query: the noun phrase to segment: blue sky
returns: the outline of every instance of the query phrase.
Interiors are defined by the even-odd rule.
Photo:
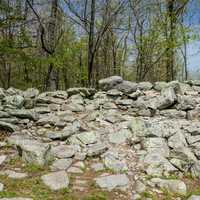
[[[192,29],[194,28],[195,29],[195,33],[199,34],[200,32],[200,1],[198,0],[190,0],[189,7],[188,5],[188,10],[185,21],[186,21],[187,25]],[[200,41],[194,41],[189,43],[187,48],[188,54],[188,69],[191,71],[200,71]]]
[[[188,67],[190,71],[198,71],[196,70],[200,71],[200,42],[193,42],[189,44],[188,47]]]

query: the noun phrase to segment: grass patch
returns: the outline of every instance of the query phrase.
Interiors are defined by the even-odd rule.
[[[83,198],[83,200],[108,200],[108,198],[105,192],[97,192],[95,193],[94,193],[90,195],[87,197]]]

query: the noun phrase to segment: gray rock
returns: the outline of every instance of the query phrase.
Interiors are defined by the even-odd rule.
[[[108,90],[106,93],[107,95],[113,97],[117,97],[122,96],[123,93],[116,89],[110,89],[112,90]]]
[[[3,99],[5,96],[5,90],[2,88],[0,88],[0,99]]]
[[[192,91],[193,93],[193,89],[189,84],[183,83],[178,83],[177,87],[174,89],[176,89],[176,93],[183,95],[186,95],[191,93]]]
[[[85,107],[82,105],[75,103],[71,102],[73,103],[65,104],[64,103],[61,107],[61,111],[62,110],[64,111],[69,110],[73,112],[81,112],[85,111]]]
[[[10,115],[20,118],[25,119],[29,119],[35,121],[37,121],[39,119],[39,115],[33,110],[28,110],[22,109],[20,110],[10,110],[9,113]]]
[[[176,172],[178,170],[161,154],[160,153],[160,152],[154,152],[152,153],[148,153],[144,158],[143,163],[148,167],[144,170],[146,170],[147,174],[155,176],[161,176],[166,173]]]
[[[70,158],[68,159],[59,159],[53,162],[51,168],[51,170],[56,171],[63,170],[67,170],[72,164],[72,159]]]
[[[36,121],[37,125],[41,125],[42,126],[47,124],[54,125],[61,119],[57,116],[53,115],[49,115],[47,116],[42,116],[37,122]]]
[[[120,132],[109,134],[108,138],[109,136],[109,141],[114,144],[120,144],[126,142],[126,140],[132,137],[132,136],[131,132],[127,129],[121,129],[123,130],[118,131]]]
[[[2,192],[4,188],[4,186],[1,182],[0,184],[0,192]]]
[[[144,95],[144,93],[142,91],[138,90],[137,91],[130,94],[128,94],[128,97],[135,100],[140,96]]]
[[[160,91],[165,88],[168,87],[168,83],[164,82],[155,82],[154,85],[154,89],[158,91]]]
[[[196,109],[188,111],[187,114],[187,119],[190,120],[200,120],[200,108],[196,108]]]
[[[139,82],[138,85],[138,89],[141,90],[151,90],[153,86],[152,83],[148,82]]]
[[[164,109],[168,108],[174,104],[177,99],[174,89],[171,87],[167,87],[169,88],[164,88],[161,92],[161,96],[158,97],[156,103],[155,107],[161,110]]]
[[[191,80],[190,83],[191,84],[195,86],[200,86],[200,80]]]
[[[183,147],[187,146],[187,143],[183,133],[179,131],[179,133],[178,131],[175,135],[171,136],[168,140],[168,143],[169,147],[176,149],[185,148]]]
[[[0,155],[0,165],[2,165],[5,161],[7,157],[6,155]]]
[[[24,104],[24,98],[22,96],[18,95],[13,95],[15,96],[6,96],[4,99],[4,104],[6,105],[10,105],[17,108],[22,108]]]
[[[29,99],[37,97],[39,94],[39,90],[34,88],[28,88],[27,90],[23,92],[23,95],[25,99]]]
[[[133,82],[127,81],[123,81],[123,82],[115,86],[115,90],[116,89],[126,94],[130,94],[137,91],[137,88],[138,84]]]
[[[125,161],[121,159],[119,159],[119,157],[112,153],[109,153],[105,155],[104,162],[105,166],[109,169],[115,172],[123,172],[128,170],[128,168]]]
[[[128,177],[124,174],[115,174],[117,175],[101,176],[95,179],[96,183],[100,188],[110,191],[114,189],[118,189],[122,187],[128,187],[129,181]]]
[[[190,170],[191,170],[192,176],[196,178],[200,178],[200,161],[197,161],[193,163]]]
[[[197,103],[195,99],[191,96],[182,95],[181,97],[179,94],[178,99],[178,103],[177,107],[176,105],[177,109],[182,110],[190,110],[194,109]]]
[[[69,179],[66,173],[67,172],[62,171],[58,171],[60,172],[55,172],[47,174],[48,175],[43,175],[41,178],[45,185],[46,185],[52,190],[56,191],[61,189],[68,188],[69,184]]]
[[[0,128],[6,130],[13,132],[17,130],[18,128],[18,127],[12,124],[6,122],[0,121]]]
[[[105,169],[103,164],[101,163],[95,163],[91,165],[91,168],[96,172],[103,171]]]
[[[63,159],[64,158],[71,158],[75,155],[76,151],[74,147],[75,146],[67,145],[58,145],[60,146],[52,147],[51,151],[52,153],[55,157]]]
[[[0,118],[0,121],[3,122],[10,124],[18,124],[19,123],[19,119],[15,117],[11,117],[9,118]],[[16,129],[17,131],[17,126],[15,127]]]
[[[0,112],[0,118],[7,118],[11,116],[6,112],[2,111],[1,111]]]
[[[17,172],[10,170],[6,170],[2,172],[2,174],[6,175],[10,178],[15,179],[23,179],[27,177],[29,175],[27,173]]]
[[[145,192],[146,188],[146,186],[144,185],[145,184],[140,181],[137,181],[136,184],[135,189],[136,187],[136,191],[137,193],[141,193]]]
[[[127,106],[131,106],[133,102],[133,100],[131,99],[119,99],[115,101],[117,105]]]
[[[169,156],[169,152],[170,152],[169,148],[165,139],[163,138],[149,137],[151,138],[146,138],[143,143],[143,147],[147,150],[147,152],[151,153],[155,153],[159,152],[159,154],[164,155],[162,156],[167,157]]]
[[[79,140],[84,144],[86,144],[84,145],[93,144],[97,142],[96,134],[93,132],[85,132],[81,133],[76,135],[76,136],[78,139]]]
[[[6,94],[11,96],[12,95],[21,95],[22,93],[22,91],[18,89],[11,87],[6,90]]]
[[[29,163],[33,163],[40,166],[43,166],[49,163],[52,159],[51,150],[51,146],[48,144],[42,143],[36,140],[28,138],[29,137],[18,135],[13,135],[8,138],[8,142],[10,145],[14,145],[17,147],[19,155],[22,156],[22,159],[27,162]]]
[[[54,131],[48,132],[44,135],[50,139],[55,140],[65,140],[71,136],[72,135],[76,133],[77,131],[78,133],[78,129],[76,129],[72,126],[69,127],[61,131]]]
[[[118,76],[113,76],[103,79],[99,80],[99,87],[104,90],[114,89],[113,88],[114,86],[120,83],[122,83],[123,80],[122,77]]]
[[[200,195],[192,195],[186,200],[200,200]]]
[[[161,110],[159,113],[160,115],[171,119],[173,118],[177,119],[177,118],[181,119],[185,119],[187,114],[185,113],[187,112],[179,110],[173,109],[164,109],[166,110]]]
[[[158,187],[162,189],[164,189],[172,193],[173,193],[181,195],[186,195],[187,191],[187,190],[186,186],[184,182],[179,180],[167,180],[158,178],[155,178],[151,179],[151,181],[152,182]]]
[[[36,101],[37,103],[48,104],[62,104],[67,98],[68,97],[67,92],[63,91],[56,91],[54,92],[47,92],[41,93],[38,97],[37,95]]]
[[[95,94],[96,90],[95,88],[86,88],[82,87],[80,88],[69,88],[67,91],[68,95],[71,96],[77,94],[82,94],[87,97],[89,97]]]
[[[148,130],[145,123],[141,118],[135,118],[137,117],[133,118],[130,122],[128,126],[132,132],[134,136],[141,136],[139,137],[145,136],[149,134],[148,131]]]
[[[87,156],[91,157],[94,156],[98,156],[104,153],[108,148],[109,147],[105,144],[101,143],[97,143],[97,144],[90,145],[87,149]]]
[[[70,167],[67,171],[68,173],[77,174],[82,174],[83,172],[83,170],[77,167]]]

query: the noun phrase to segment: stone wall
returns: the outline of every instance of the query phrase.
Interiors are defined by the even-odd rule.
[[[114,109],[118,108],[122,110],[127,110],[135,116],[144,116],[148,117],[157,116],[163,116],[171,118],[185,118],[191,120],[196,119],[196,120],[200,119],[200,81],[189,81],[182,83],[174,81],[168,83],[164,82],[155,82],[157,83],[144,82],[136,83],[124,80],[118,76],[113,76],[99,81],[99,86],[100,90],[98,92],[92,88],[71,88],[66,91],[60,91],[40,93],[37,89],[31,88],[23,91],[13,88],[9,88],[8,90],[0,89],[0,127],[10,130],[16,130],[17,124],[30,123],[39,120],[37,123],[41,123],[40,115],[50,113],[54,111],[61,111],[84,112],[84,110],[88,111],[93,105],[94,110],[98,110],[102,105],[106,109]],[[56,124],[56,119],[52,118],[50,124]]]
[[[42,180],[51,190],[58,190],[69,186],[68,174],[84,174],[82,169],[86,164],[89,171],[105,171],[100,176],[91,172],[96,177],[92,178],[100,188],[108,190],[123,189],[122,199],[131,199],[135,196],[142,198],[141,193],[147,191],[162,193],[159,189],[166,190],[181,195],[187,195],[187,184],[178,179],[189,173],[194,178],[200,178],[200,81],[190,81],[182,83],[175,81],[169,83],[163,82],[150,83],[146,82],[136,83],[124,80],[120,77],[114,76],[99,81],[99,90],[92,88],[71,88],[66,91],[57,91],[40,93],[37,89],[31,88],[24,91],[13,88],[6,90],[0,88],[0,128],[11,132],[4,142],[0,142],[0,149],[8,144],[12,148],[20,155],[25,163],[33,163],[41,166],[50,165],[50,173],[42,176]],[[0,165],[13,156],[8,153],[0,155]],[[7,170],[4,174],[13,175],[12,171]],[[175,176],[178,180],[170,179],[171,175]],[[56,181],[64,176],[63,182]],[[150,181],[149,177],[154,177]]]

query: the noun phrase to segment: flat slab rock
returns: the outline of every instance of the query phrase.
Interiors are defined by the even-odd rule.
[[[200,195],[193,195],[189,197],[188,200],[200,200]]]
[[[5,161],[7,157],[6,155],[1,155],[0,158],[0,165],[3,164],[4,160]]]
[[[45,185],[49,187],[52,190],[56,191],[61,189],[68,188],[69,183],[69,179],[67,173],[64,171],[58,171],[60,172],[55,172],[47,174],[42,176],[41,178]]]
[[[4,186],[1,182],[0,184],[0,192],[2,192],[4,188]]]
[[[128,187],[129,181],[128,177],[124,174],[117,174],[115,175],[101,176],[95,179],[96,183],[100,188],[110,191],[117,188],[121,188]]]

